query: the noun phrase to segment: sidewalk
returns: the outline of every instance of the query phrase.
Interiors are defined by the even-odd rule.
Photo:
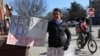
[[[72,36],[71,40],[75,40],[79,37],[76,35],[72,35],[71,38]]]

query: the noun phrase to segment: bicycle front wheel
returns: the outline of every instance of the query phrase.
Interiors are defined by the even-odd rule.
[[[77,47],[80,49],[82,49],[82,47],[84,43],[83,41],[84,41],[83,37],[78,37],[77,42]]]
[[[95,41],[96,40],[90,39],[87,44],[89,45],[87,45],[89,50],[93,55],[97,50],[97,45]]]
[[[81,42],[82,42],[80,38],[78,38],[77,41],[77,46],[80,50],[81,48]]]

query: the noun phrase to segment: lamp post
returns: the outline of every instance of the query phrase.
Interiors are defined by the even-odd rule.
[[[89,5],[90,9],[92,6],[92,2],[93,1],[89,0]]]

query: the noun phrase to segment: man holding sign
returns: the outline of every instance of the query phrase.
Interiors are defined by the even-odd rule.
[[[60,9],[56,8],[53,10],[53,19],[48,22],[48,26],[47,30],[49,35],[48,41],[48,45],[47,56],[63,56],[64,54],[64,50],[67,50],[69,46],[71,38],[71,34],[66,23],[67,22],[65,22],[61,19],[62,15]],[[66,32],[67,37],[66,39],[65,34]]]

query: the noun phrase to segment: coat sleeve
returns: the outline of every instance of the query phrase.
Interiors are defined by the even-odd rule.
[[[66,44],[67,45],[69,45],[71,40],[71,33],[69,29],[67,23],[66,26],[65,32],[67,37]]]
[[[50,21],[48,21],[47,30],[48,33],[49,31],[50,25]]]

